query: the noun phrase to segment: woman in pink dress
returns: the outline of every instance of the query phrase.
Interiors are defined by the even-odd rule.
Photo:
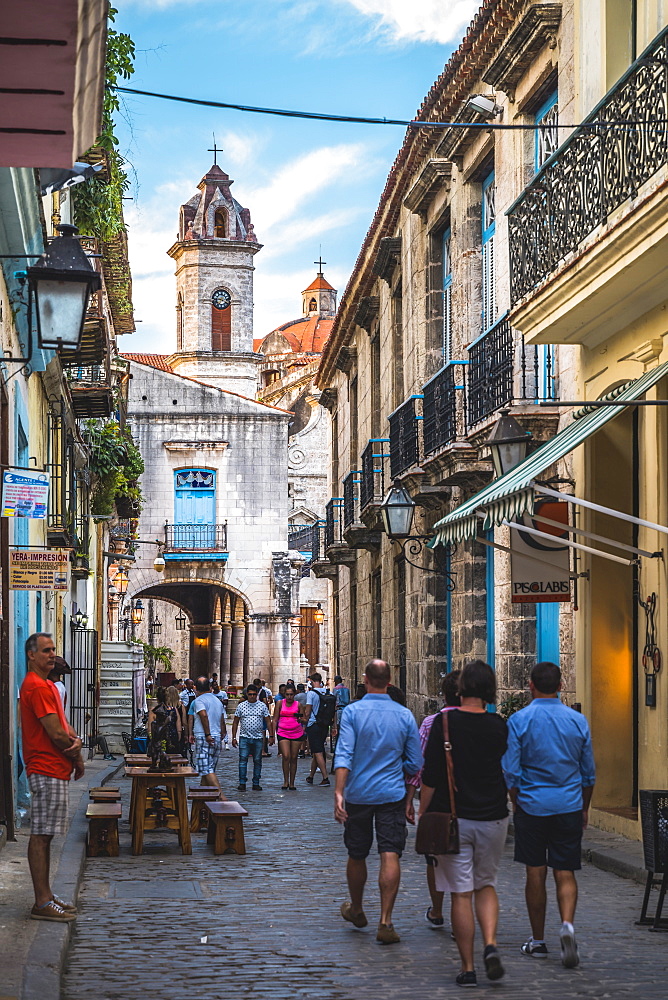
[[[292,684],[288,683],[285,688],[285,697],[276,704],[274,719],[279,749],[282,759],[284,782],[282,786],[282,790],[296,790],[295,779],[297,764],[297,756],[300,744],[304,738],[304,727],[299,717],[299,713],[302,706],[296,701],[296,687]]]

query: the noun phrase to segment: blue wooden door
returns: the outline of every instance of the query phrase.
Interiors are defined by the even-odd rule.
[[[209,549],[215,546],[216,505],[215,498],[215,471],[203,469],[193,469],[175,472],[174,543],[176,547],[191,549]]]

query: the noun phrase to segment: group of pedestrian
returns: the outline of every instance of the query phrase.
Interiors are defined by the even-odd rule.
[[[561,671],[554,663],[538,663],[531,672],[531,704],[506,720],[487,709],[496,701],[496,681],[492,667],[480,660],[469,661],[458,676],[445,679],[445,708],[425,719],[419,732],[412,713],[389,695],[390,669],[384,661],[372,660],[365,669],[363,694],[342,711],[336,750],[335,818],[344,825],[344,842],[348,852],[347,879],[350,899],[341,906],[341,916],[358,929],[367,926],[363,897],[374,830],[380,859],[380,918],[376,938],[383,945],[400,941],[391,919],[400,881],[400,861],[407,838],[407,822],[415,823],[414,791],[420,786],[419,818],[430,816],[431,825],[455,830],[446,853],[427,856],[427,878],[430,900],[424,919],[434,929],[444,928],[443,898],[450,893],[452,931],[462,964],[455,981],[461,987],[477,986],[474,958],[475,919],[483,940],[483,962],[488,979],[499,980],[505,972],[496,937],[499,911],[497,876],[509,824],[508,799],[514,811],[515,860],[526,867],[526,902],[532,934],[520,949],[527,958],[545,958],[549,952],[544,936],[547,868],[553,869],[561,921],[560,942],[562,965],[572,969],[579,961],[574,925],[577,891],[575,872],[580,868],[581,842],[595,781],[595,768],[587,719],[560,701]]]

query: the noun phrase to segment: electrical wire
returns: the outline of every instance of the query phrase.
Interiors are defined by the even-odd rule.
[[[578,125],[559,123],[546,124],[536,123],[502,123],[491,120],[476,122],[457,121],[445,122],[350,116],[252,106],[165,94],[116,85],[111,85],[109,89],[133,95],[150,97],[194,105],[293,118],[361,124],[386,125],[400,126],[410,128],[435,128],[517,130],[527,130],[563,128],[568,129],[584,129],[629,128],[634,129],[668,124],[668,119],[662,118],[639,121],[630,120],[585,122]]]

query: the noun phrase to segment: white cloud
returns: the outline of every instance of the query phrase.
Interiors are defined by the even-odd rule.
[[[339,0],[355,7],[363,15],[375,18],[380,32],[394,42],[406,42],[411,41],[446,44],[459,41],[463,31],[480,7],[482,0]]]

